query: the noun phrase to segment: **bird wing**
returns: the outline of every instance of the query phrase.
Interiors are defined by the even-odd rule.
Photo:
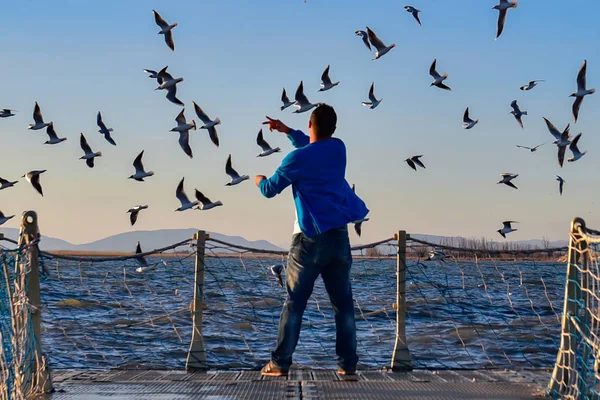
[[[175,119],[178,125],[182,125],[186,124],[186,121],[184,113],[185,109],[184,109],[177,115],[176,119]]]
[[[170,30],[164,34],[164,37],[165,41],[169,48],[173,51],[175,50],[175,48],[172,31]]]
[[[81,133],[80,136],[80,145],[82,149],[86,154],[91,153],[92,153],[92,151],[83,133]]]
[[[419,158],[423,156],[422,155],[418,155],[411,158],[414,163],[419,166],[423,168],[427,168],[425,166]]]
[[[184,178],[182,178],[176,189],[176,195],[177,199],[181,202],[182,206],[190,202],[184,190]]]
[[[451,88],[443,83],[439,82],[441,83],[436,84],[436,86],[442,89],[446,90],[451,91]]]
[[[540,144],[534,147],[534,149],[536,149],[544,145],[545,144],[547,143],[543,143],[541,144]]]
[[[354,226],[355,231],[358,237],[360,237],[362,232],[362,222],[358,223],[355,223]]]
[[[179,139],[179,143],[184,152],[191,158],[193,158],[192,150],[189,144],[189,131],[181,131],[180,134]]]
[[[558,146],[558,161],[560,166],[562,167],[564,162],[564,158],[566,149],[566,146]]]
[[[579,112],[581,105],[583,101],[583,97],[576,97],[572,107],[573,117],[574,115],[574,121],[577,122]]]
[[[516,145],[517,147],[526,149],[530,150],[533,148],[529,147],[520,145]]]
[[[8,183],[9,181],[0,177],[0,185],[2,185]]]
[[[46,132],[50,139],[58,139],[58,137],[54,129],[53,122],[51,122],[48,126],[46,130]]]
[[[410,167],[414,170],[416,171],[416,167],[415,164],[412,159],[408,158],[410,159],[405,160]]]
[[[376,102],[378,100],[375,98],[374,91],[374,84],[373,82],[370,88],[368,97],[372,102]]]
[[[469,123],[473,122],[473,120],[469,118],[469,108],[467,107],[464,113],[463,118],[463,122],[465,123]]]
[[[512,182],[508,181],[503,183],[507,184],[506,185],[511,187],[515,189],[518,189]]]
[[[172,75],[169,73],[167,71],[168,66],[165,66],[164,68],[160,70],[157,76],[157,78],[161,78],[164,81],[168,81],[173,79]]]
[[[153,11],[156,24],[162,28],[165,28],[169,26],[169,25],[162,17],[159,13],[154,10]]]
[[[34,107],[33,118],[36,124],[41,124],[43,123],[43,119],[40,108],[37,102],[36,102]]]
[[[354,183],[351,187],[352,191],[355,192],[355,185]]]
[[[208,130],[209,136],[211,140],[216,147],[219,147],[219,139],[217,131],[215,127],[210,127],[212,128],[208,128]]]
[[[321,77],[321,82],[322,80],[323,85],[331,85],[331,80],[329,76],[330,65],[328,65],[326,69],[324,71]]]
[[[422,24],[420,20],[419,13],[418,15],[419,11],[415,9],[412,13],[413,16],[419,24],[421,27],[422,25]]]
[[[184,106],[184,103],[181,101],[176,97],[177,89],[175,85],[168,88],[167,93],[166,98],[173,103],[179,105]]]
[[[117,145],[113,138],[112,137],[110,133],[110,131],[106,131],[104,134],[105,139],[111,144],[115,146]]]
[[[136,223],[139,211],[140,210],[135,210],[137,211],[132,211],[130,214],[130,221],[132,227],[135,223]]]
[[[97,115],[97,124],[101,131],[103,131],[103,133],[108,130],[102,119],[101,112],[99,111]]]
[[[281,101],[285,104],[289,103],[290,101],[287,95],[286,90],[284,87],[282,93],[281,97]]]
[[[436,71],[436,67],[437,59],[434,59],[431,65],[429,70],[429,74],[436,80],[440,78],[442,76]]]
[[[355,32],[358,35],[360,35],[363,42],[367,48],[371,51],[371,45],[368,38],[368,34],[365,31],[359,30]]]
[[[30,182],[35,189],[43,196],[43,192],[42,187],[40,183],[40,175],[38,174],[36,174],[32,176],[31,175]]]
[[[195,102],[193,102],[194,108],[195,111],[199,119],[200,118],[203,122],[204,124],[208,124],[208,123],[212,122],[212,121],[203,110],[202,108],[198,106]]]
[[[261,148],[264,151],[270,150],[271,148],[271,146],[264,140],[263,133],[262,129],[261,129],[258,134],[257,137],[257,143]]]
[[[554,136],[556,140],[560,140],[562,135],[561,134],[561,133],[549,120],[544,117],[543,116],[544,121],[545,121],[549,131]]]
[[[573,139],[574,140],[570,143],[569,148],[569,149],[575,154],[581,153],[580,152],[577,146],[579,140],[582,134],[580,133]]]
[[[87,160],[86,158],[86,164],[89,166],[87,167],[93,168],[94,166],[94,162],[95,158],[88,158]]]
[[[507,9],[500,9],[499,12],[497,26],[497,34],[496,39],[499,38],[503,31],[507,13]]]
[[[204,205],[206,205],[212,203],[207,197],[202,194],[204,193],[202,193],[196,189],[195,191],[195,195],[196,199],[202,203]]]
[[[369,27],[367,27],[367,32],[368,38],[371,44],[379,51],[385,49],[386,47],[385,45]]]
[[[510,105],[513,109],[515,113],[520,114],[521,112],[517,103],[517,100],[513,100]]]
[[[153,78],[157,78],[157,73],[158,75],[157,71],[147,69],[143,69],[144,72],[150,74],[150,77]]]
[[[133,165],[136,171],[136,173],[141,173],[145,172],[143,164],[142,159],[144,152],[144,150],[143,149],[135,159],[134,158]]]
[[[577,77],[577,81],[578,91],[582,91],[586,90],[586,78],[587,62],[585,59],[578,73]]]
[[[239,174],[233,169],[232,164],[231,158],[231,154],[229,154],[226,164],[225,170],[226,174],[230,176],[233,179],[239,178]]]
[[[301,81],[297,89],[295,94],[295,98],[296,102],[300,105],[310,104],[309,100],[307,98],[303,92],[303,81]]]

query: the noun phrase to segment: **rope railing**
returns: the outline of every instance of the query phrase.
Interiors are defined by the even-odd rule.
[[[461,252],[468,252],[472,253],[496,255],[500,254],[515,255],[527,255],[539,253],[547,253],[566,252],[568,249],[567,245],[563,247],[541,248],[514,250],[506,249],[508,250],[498,249],[476,249],[465,247],[456,247],[435,243],[411,237],[407,239],[413,242],[432,247],[433,248]],[[600,238],[598,238],[598,239],[600,243]]]

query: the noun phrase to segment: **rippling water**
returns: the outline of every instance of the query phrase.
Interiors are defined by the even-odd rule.
[[[544,264],[529,262],[422,262],[410,261],[407,273],[407,337],[414,365],[424,368],[540,367],[552,365],[556,358],[560,328],[559,320],[564,292],[564,264]],[[141,273],[136,272],[137,265],[133,261],[114,263],[83,263],[45,260],[50,275],[42,280],[43,318],[43,346],[54,368],[96,368],[136,366],[163,368],[183,368],[193,328],[190,308],[194,286],[194,255],[185,259],[165,258],[147,258],[151,268]],[[204,293],[205,300],[203,329],[208,360],[214,368],[259,368],[268,358],[276,340],[278,319],[285,293],[270,273],[269,266],[282,261],[275,258],[216,258],[207,258]],[[356,302],[359,362],[367,368],[379,368],[389,364],[394,346],[395,324],[396,268],[395,260],[356,259],[353,268],[353,290]],[[335,328],[332,311],[322,283],[319,279],[305,313],[304,324],[294,361],[305,366],[335,367]]]

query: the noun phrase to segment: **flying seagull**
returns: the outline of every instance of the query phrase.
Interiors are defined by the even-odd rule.
[[[203,110],[194,102],[193,103],[196,114],[201,121],[202,119],[203,125],[199,129],[207,129],[211,140],[215,145],[217,147],[219,147],[219,138],[216,129],[216,125],[221,124],[221,121],[218,117],[213,120],[211,120]]]
[[[516,221],[504,221],[503,224],[503,228],[502,228],[496,231],[504,238],[506,238],[506,234],[516,231],[518,229],[514,229],[511,227],[511,223],[519,223]]]
[[[97,115],[97,124],[99,128],[100,128],[98,132],[104,135],[104,138],[111,144],[115,146],[117,145],[111,136],[111,132],[113,132],[113,128],[107,128],[102,119],[102,116],[100,110]]]
[[[165,66],[162,70],[158,72],[157,77],[157,81],[160,85],[154,90],[167,90],[166,98],[173,103],[179,105],[184,106],[184,103],[179,100],[176,96],[177,90],[176,84],[183,81],[182,77],[177,78],[173,78],[171,74],[166,71],[169,66]]]
[[[292,113],[302,113],[308,111],[313,108],[319,105],[317,104],[313,104],[308,100],[303,91],[303,81],[301,81],[296,91],[295,96],[295,101],[294,106],[298,108]]]
[[[419,166],[423,168],[426,168],[422,162],[421,163],[420,158],[424,155],[417,155],[413,156],[404,160],[412,169],[416,171],[417,170],[416,166]]]
[[[277,282],[282,288],[283,286],[282,273],[283,269],[284,269],[282,264],[278,264],[270,267],[270,272],[274,275]]]
[[[429,254],[427,259],[425,260],[429,261],[433,261],[437,260],[443,262],[441,263],[445,263],[445,259],[449,257],[446,254],[441,251],[437,250],[432,250]]]
[[[154,10],[153,11],[156,24],[162,29],[157,34],[163,34],[166,43],[171,50],[174,51],[175,47],[172,33],[172,29],[178,25],[178,23],[169,24],[163,19],[159,13]]]
[[[179,133],[179,143],[184,152],[191,158],[193,158],[192,150],[189,144],[189,130],[191,129],[196,130],[196,124],[194,120],[190,122],[186,122],[184,114],[184,108],[176,118],[177,126],[171,129],[170,131]]]
[[[4,179],[0,177],[0,190],[6,189],[14,186],[19,181],[11,181]]]
[[[29,124],[28,129],[31,130],[37,130],[42,129],[48,126],[51,123],[44,123],[40,108],[37,102],[35,102],[34,110],[33,113],[33,117],[35,124]]]
[[[190,201],[184,190],[184,178],[182,178],[182,179],[178,185],[176,191],[176,195],[177,199],[181,202],[181,206],[174,211],[184,211],[192,208],[197,205],[198,205],[198,201],[196,201],[190,202]]]
[[[556,140],[552,143],[557,145],[558,149],[558,161],[561,168],[563,165],[566,148],[571,142],[569,133],[570,131],[570,125],[569,123],[562,133],[545,117],[543,118],[547,125],[548,129]]]
[[[570,158],[566,161],[570,162],[574,162],[578,160],[582,157],[587,153],[587,151],[581,152],[579,150],[577,146],[579,140],[582,134],[580,132],[572,141],[569,146],[569,148],[573,154],[573,157]]]
[[[520,87],[520,90],[524,91],[528,91],[532,89],[536,86],[537,86],[537,82],[545,82],[545,80],[532,80],[526,85],[524,85]]]
[[[497,34],[495,40],[499,38],[503,31],[506,19],[507,13],[508,8],[517,8],[518,4],[518,0],[508,1],[510,0],[500,0],[499,4],[492,8],[499,11],[497,27]]]
[[[289,100],[289,99],[287,95],[286,90],[284,87],[283,90],[281,97],[281,100],[283,104],[280,108],[281,111],[293,105],[295,102]]]
[[[14,217],[16,215],[9,216],[5,216],[3,212],[1,210],[0,213],[0,225],[2,225]]]
[[[513,100],[511,103],[511,106],[514,110],[510,112],[515,118],[521,127],[522,128],[524,128],[522,120],[522,115],[527,115],[527,111],[521,111],[517,103],[517,100]]]
[[[80,146],[81,148],[84,152],[84,156],[80,157],[80,159],[82,159],[86,160],[86,165],[87,163],[88,167],[93,168],[94,166],[94,159],[97,157],[101,157],[103,153],[99,152],[93,152],[91,148],[88,144],[86,139],[83,133],[81,133],[80,136]]]
[[[131,214],[130,215],[130,221],[132,227],[136,222],[140,211],[148,208],[148,205],[138,205],[130,209],[126,212]]]
[[[434,82],[432,82],[430,86],[436,86],[442,89],[449,90],[450,92],[451,88],[444,84],[443,81],[449,78],[447,72],[442,75],[439,74],[436,69],[436,65],[437,59],[434,59],[434,60],[431,65],[429,70],[429,74],[434,78]]]
[[[355,221],[353,221],[355,231],[359,238],[361,236],[362,230],[362,226],[363,222],[369,221],[369,218],[363,218],[363,219]],[[355,186],[353,183],[352,187],[352,191],[355,192]]]
[[[49,138],[50,139],[43,143],[45,144],[49,144],[51,145],[60,143],[68,139],[66,138],[59,138],[56,133],[54,129],[53,122],[50,122],[46,129],[46,132]]]
[[[326,69],[324,71],[321,77],[321,82],[319,91],[326,91],[336,86],[340,83],[339,81],[334,83],[333,84],[329,76],[330,65],[328,65]]]
[[[149,177],[154,175],[153,171],[146,172],[143,165],[142,158],[144,153],[143,149],[134,160],[133,165],[135,169],[135,173],[127,178],[129,179],[133,179],[137,181],[143,182],[145,177]]]
[[[373,81],[369,91],[369,95],[368,96],[370,101],[366,102],[362,101],[362,105],[367,107],[371,109],[373,109],[377,107],[383,99],[382,98],[378,100],[375,96],[374,93],[374,83]]]
[[[47,171],[45,170],[34,170],[29,172],[22,176],[24,179],[25,177],[28,182],[30,182],[33,187],[43,196],[43,192],[42,187],[40,183],[40,174],[41,174]]]
[[[595,89],[586,89],[586,80],[587,60],[584,60],[577,77],[577,92],[571,94],[570,97],[576,97],[572,109],[575,123],[577,121],[581,105],[583,100],[585,96],[595,93]]]
[[[213,202],[196,189],[195,191],[195,195],[196,199],[200,202],[200,205],[195,209],[204,210],[208,210],[224,204],[220,201]]]
[[[538,150],[537,149],[547,143],[543,143],[538,145],[537,145],[534,147],[529,147],[520,145],[516,145],[517,147],[529,150],[530,152],[534,152]]]
[[[368,38],[370,42],[377,50],[377,51],[373,59],[374,60],[378,59],[387,53],[396,46],[394,43],[388,46],[385,45],[369,27],[366,27],[367,31]]]
[[[261,148],[263,151],[256,157],[264,157],[280,151],[282,150],[278,147],[273,149],[265,140],[264,140],[262,128],[258,133],[256,142]]]
[[[235,169],[232,168],[231,154],[229,154],[226,164],[225,170],[227,175],[229,175],[231,179],[229,183],[226,184],[226,186],[231,186],[236,185],[244,181],[249,179],[249,175],[244,175],[240,176]]]
[[[518,189],[511,181],[517,177],[518,177],[518,174],[505,173],[501,173],[502,179],[496,183],[499,184],[504,184],[515,189]]]
[[[407,12],[411,13],[420,26],[422,25],[419,17],[419,13],[422,11],[414,7],[409,5],[408,6],[404,6]]]
[[[13,112],[17,110],[6,109],[2,109],[1,111],[0,109],[0,118],[7,118],[15,115]]]
[[[479,121],[479,119],[475,120],[471,119],[469,116],[469,108],[467,107],[464,113],[463,118],[463,128],[466,129],[470,129],[474,127]]]
[[[370,45],[367,32],[366,32],[362,30],[358,30],[354,32],[356,36],[361,36],[363,42],[368,49],[370,52],[371,50],[371,45]]]
[[[136,268],[136,272],[141,273],[145,270],[148,266],[147,262],[143,256],[138,256],[138,255],[143,253],[141,249],[141,246],[139,240],[136,245],[136,249],[135,253],[136,255],[135,259],[139,266],[140,267]]]
[[[556,179],[559,183],[559,193],[562,197],[563,190],[563,186],[566,181],[561,177],[559,175],[555,175],[556,177]]]

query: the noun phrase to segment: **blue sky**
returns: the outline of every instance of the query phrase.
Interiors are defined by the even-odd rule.
[[[596,149],[600,149],[596,126],[600,101],[598,94],[586,97],[573,134],[583,132],[579,147],[590,152],[579,161],[558,167],[556,149],[541,117],[546,116],[561,129],[572,120],[570,94],[576,90],[575,77],[583,60],[588,59],[588,86],[600,89],[599,2],[580,0],[575,8],[558,1],[522,1],[517,10],[509,10],[505,32],[494,42],[497,14],[494,1],[480,0],[416,0],[411,4],[422,10],[420,28],[398,1],[311,0],[225,1],[72,1],[52,3],[37,1],[16,3],[3,9],[0,19],[6,35],[0,65],[3,78],[0,107],[19,110],[18,116],[0,120],[1,143],[0,176],[14,180],[33,168],[49,170],[41,177],[46,197],[40,197],[26,181],[0,193],[0,211],[18,215],[29,208],[39,212],[42,233],[79,243],[130,230],[126,209],[140,203],[151,207],[141,214],[135,229],[193,227],[281,244],[289,242],[294,218],[291,190],[272,200],[264,199],[250,180],[236,187],[226,187],[225,161],[229,152],[239,173],[271,175],[291,146],[283,135],[265,131],[265,139],[285,152],[259,160],[255,137],[266,114],[296,128],[307,127],[309,113],[293,114],[291,109],[279,112],[281,87],[291,96],[302,79],[309,100],[331,103],[338,112],[338,135],[348,147],[347,178],[372,211],[361,240],[352,235],[353,243],[379,240],[402,228],[410,232],[500,238],[496,231],[505,219],[519,220],[518,231],[508,237],[514,240],[536,238],[566,239],[571,217],[583,216],[590,226],[600,226],[596,199],[600,194]],[[171,129],[181,108],[168,102],[142,68],[159,69],[168,64],[171,74],[185,78],[177,89],[188,119],[196,119],[191,102],[196,101],[210,115],[220,117],[221,148],[213,147],[205,130],[192,131],[193,161],[184,156]],[[173,192],[184,175],[189,196],[195,187],[225,206],[208,211],[173,212],[179,205]],[[44,145],[45,131],[27,131],[35,101],[39,102],[45,119],[54,121],[57,132],[69,140],[56,146]],[[376,62],[353,31],[371,27],[385,43],[396,43],[396,48]],[[174,31],[176,52],[168,50],[151,15],[154,7],[167,21],[180,23]],[[77,136],[83,131],[93,149],[104,153],[93,170],[84,166]],[[134,171],[131,162],[143,148],[146,168],[157,173],[143,184],[126,179]],[[436,57],[439,73],[448,72],[452,93],[430,87],[428,67]],[[113,148],[98,134],[94,116],[101,111],[119,146]],[[342,83],[330,91],[318,94],[320,74],[329,63],[331,78]],[[384,101],[373,111],[361,105],[373,80],[376,94]],[[514,98],[528,114],[523,131],[509,113]],[[496,184],[502,172],[518,173],[518,191]],[[481,122],[471,131],[462,130],[462,116],[466,105]],[[421,153],[427,170],[412,171],[402,160]],[[516,148],[515,144],[532,145],[548,141],[536,154]],[[547,80],[528,93],[518,87],[533,79]],[[559,197],[555,173],[565,177],[565,194]],[[18,227],[17,218],[3,227]]]

